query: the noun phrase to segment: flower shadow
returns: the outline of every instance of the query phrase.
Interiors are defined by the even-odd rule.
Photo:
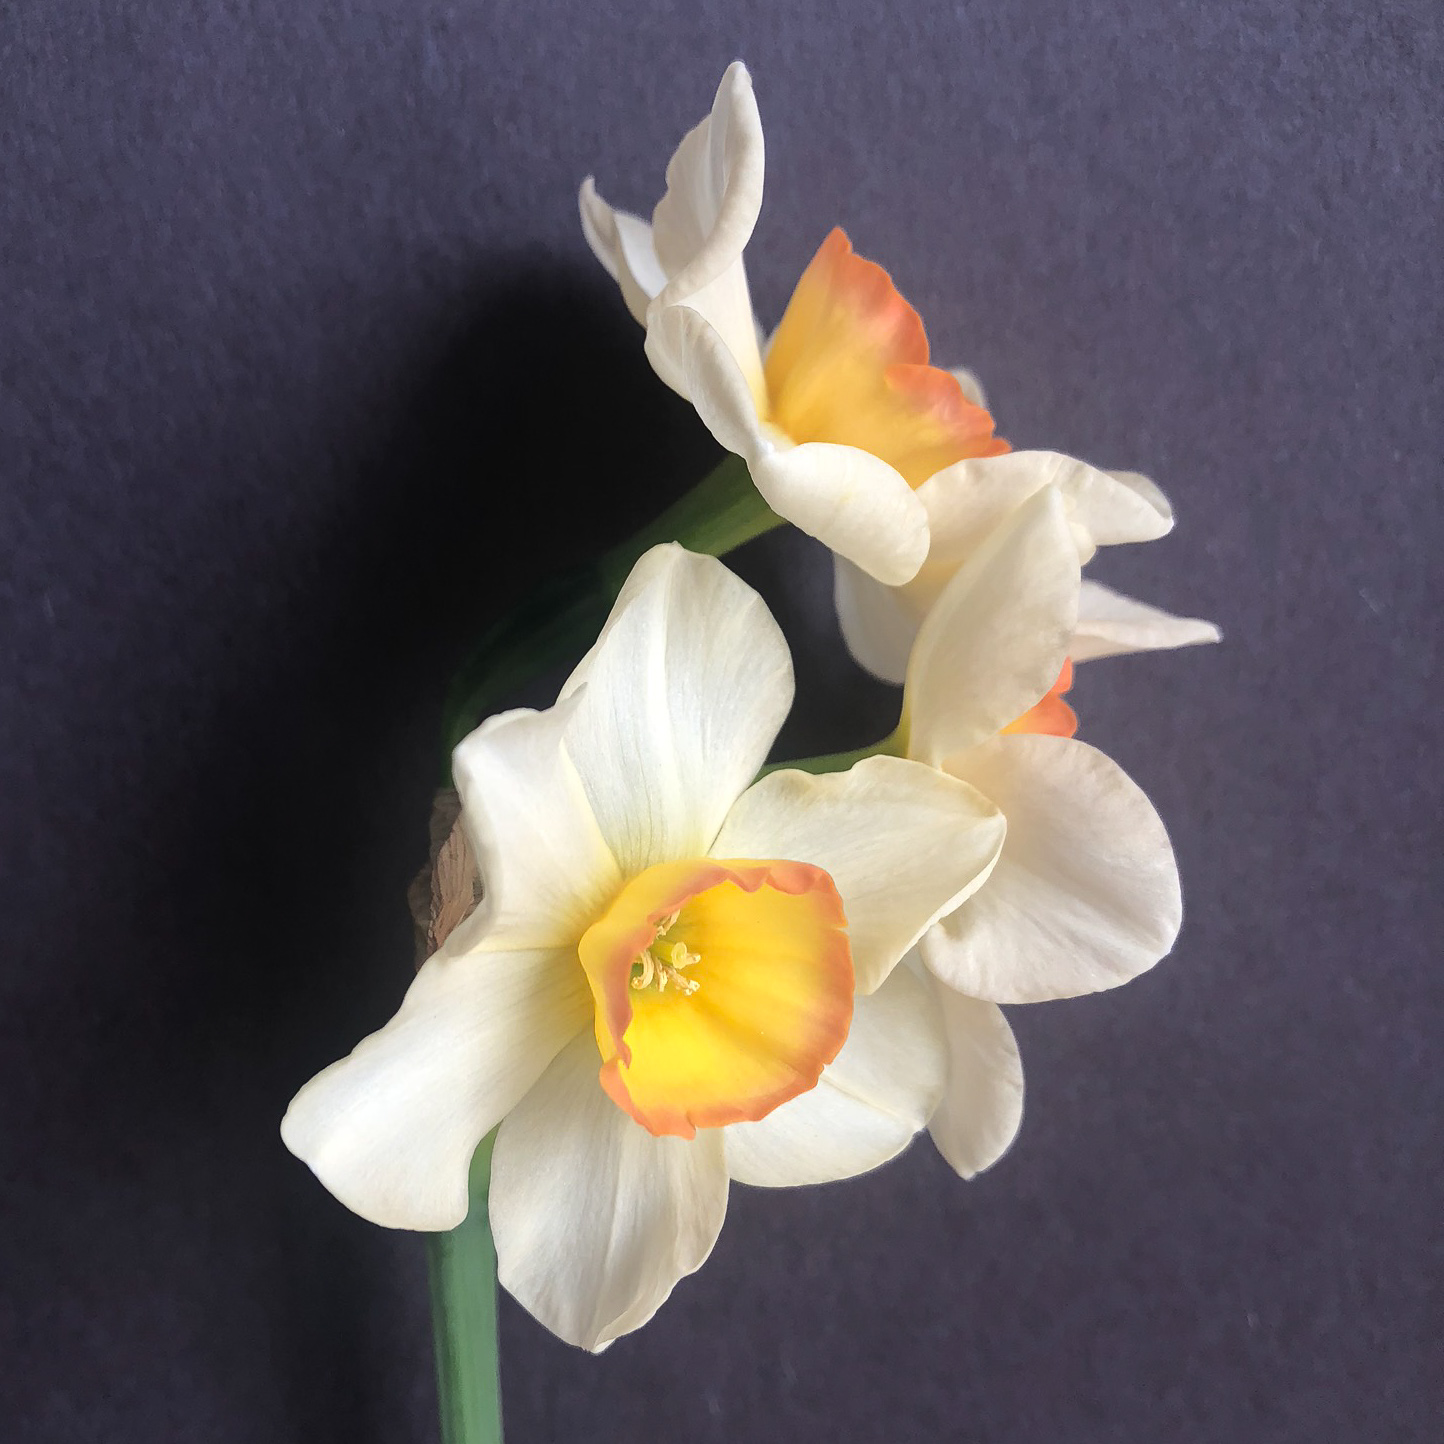
[[[123,824],[146,847],[95,888],[125,902],[126,962],[68,1029],[64,1156],[88,1195],[134,1194],[153,1268],[137,1263],[137,1292],[166,1293],[187,1313],[193,1372],[217,1395],[268,1375],[274,1396],[233,1401],[278,1438],[378,1440],[427,1432],[435,1404],[402,1384],[430,1377],[425,1270],[416,1239],[377,1230],[347,1215],[282,1147],[276,1126],[294,1089],[390,1016],[410,977],[412,942],[404,890],[424,857],[429,800],[443,770],[436,737],[445,685],[474,635],[529,586],[630,533],[711,468],[718,452],[690,409],[658,383],[643,359],[638,332],[608,287],[533,256],[489,257],[480,283],[437,323],[428,361],[403,367],[390,404],[357,433],[335,424],[336,485],[318,506],[297,509],[262,565],[286,583],[259,605],[240,576],[219,600],[242,644],[195,685],[216,692],[208,727],[172,730],[165,747],[142,764],[156,775],[146,813]],[[240,1291],[203,1307],[209,1275]],[[398,1368],[396,1338],[416,1348],[414,1367]],[[256,478],[263,500],[277,484]]]

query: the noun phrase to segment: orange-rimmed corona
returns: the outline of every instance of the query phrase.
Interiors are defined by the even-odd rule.
[[[805,269],[768,349],[764,365],[771,423],[795,443],[818,441],[854,446],[887,462],[915,489],[946,466],[967,458],[1003,455],[1012,448],[996,435],[989,411],[969,400],[955,375],[930,363],[930,348],[922,320],[882,266],[857,254],[843,229],[835,226]]]
[[[829,874],[814,865],[785,861],[702,861],[658,863],[628,882],[604,916],[583,935],[578,952],[593,994],[602,1086],[617,1105],[653,1134],[694,1138],[697,1129],[762,1119],[776,1107],[813,1087],[846,1038],[852,1014],[854,977],[842,901]]]

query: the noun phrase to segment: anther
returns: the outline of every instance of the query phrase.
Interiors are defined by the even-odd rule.
[[[690,996],[699,990],[700,981],[684,977],[683,970],[700,962],[700,955],[690,952],[680,940],[664,948],[665,957],[659,957],[656,952],[657,941],[652,946],[638,954],[633,965],[635,971],[630,980],[630,987],[638,992],[655,984],[659,993],[664,995],[669,985],[685,996]]]

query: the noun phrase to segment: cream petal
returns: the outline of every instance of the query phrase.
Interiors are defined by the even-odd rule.
[[[598,1080],[599,1058],[594,1039],[584,1034],[569,1046],[501,1125],[491,1162],[490,1211],[501,1282],[538,1321],[567,1342],[595,1351],[650,1319],[680,1279],[698,1269],[709,1255],[723,1223],[728,1190],[721,1130],[702,1130],[694,1140],[652,1136],[619,1109],[603,1091]]]
[[[737,800],[712,848],[712,855],[721,858],[775,858],[814,864],[830,874],[843,900],[858,992],[872,993],[934,921],[948,913],[982,884],[1003,844],[1004,822],[986,798],[929,767],[881,755],[860,762],[846,772],[816,776],[790,769],[768,774]]]
[[[934,765],[993,736],[1039,701],[1058,678],[1075,625],[1079,584],[1078,557],[1061,495],[1051,486],[1033,495],[997,526],[949,581],[919,629],[908,667],[904,702],[909,755]]]
[[[656,251],[670,277],[685,291],[708,284],[738,256],[750,238],[761,210],[765,167],[765,141],[750,76],[743,62],[734,60],[723,74],[710,113],[682,139],[666,167],[667,190],[652,214]]]
[[[767,1187],[815,1184],[853,1176],[881,1165],[901,1153],[928,1121],[943,1094],[946,1064],[940,1012],[927,984],[907,968],[899,968],[870,996],[857,997],[850,1033],[837,1058],[823,1070],[818,1086],[775,1109],[760,1121],[725,1127],[727,1169],[735,1181]]]
[[[667,277],[655,252],[650,225],[640,217],[612,208],[597,192],[593,178],[587,177],[580,188],[579,211],[584,235],[595,256],[618,284],[630,312],[639,324],[646,325],[647,305],[666,283]]]
[[[1181,897],[1174,855],[1161,819],[1141,789],[1108,756],[1075,739],[1035,735],[1009,735],[993,740],[948,764],[998,805],[1008,820],[1003,850],[985,887],[924,937],[920,950],[929,969],[947,985],[970,996],[1002,1003],[1028,1003],[1080,995],[1116,986],[1146,971],[1170,950],[1181,923]]]
[[[901,686],[905,678],[908,658],[925,610],[915,606],[915,587],[902,588],[886,586],[841,556],[834,555],[834,598],[841,632],[851,655],[862,667],[883,681]]]
[[[1178,617],[1117,592],[1097,582],[1085,578],[1080,589],[1079,616],[1069,655],[1076,662],[1145,651],[1165,650],[1220,641],[1222,634],[1217,626],[1202,619]]]
[[[756,400],[728,343],[700,313],[686,305],[655,312],[652,334],[663,337],[683,376],[683,390],[721,446],[744,457],[758,490],[774,512],[881,580],[896,585],[911,579],[923,562],[928,546],[926,514],[915,493],[895,469],[872,454],[850,446],[819,442],[794,446],[761,424]]]
[[[1090,558],[1098,544],[1147,539],[1167,532],[1173,516],[1163,495],[1146,478],[1128,473],[1104,473],[1051,452],[1026,452],[964,462],[938,473],[917,490],[928,516],[929,552],[921,569],[905,584],[888,587],[838,561],[835,572],[835,601],[843,636],[857,663],[886,682],[903,682],[910,650],[922,621],[956,570],[1015,507],[1039,490],[1049,476],[1064,495],[1080,561]],[[1215,639],[1207,624],[1191,624],[1188,639],[1159,645],[1179,645]]]
[[[1024,1081],[1021,1060],[1013,1033],[1001,1010],[994,1004],[962,995],[933,980],[933,988],[946,1042],[947,1080],[943,1096],[928,1128],[940,1153],[962,1178],[969,1179],[998,1161],[1012,1144],[1022,1123]]]
[[[1148,540],[1165,535],[1172,525],[1171,514],[1162,515],[1152,500],[1123,478],[1058,453],[1046,451],[1015,451],[1004,455],[960,461],[929,478],[917,491],[928,513],[931,541],[929,567],[953,567],[967,559],[999,522],[1030,496],[1049,486],[1056,487],[1068,503],[1069,515],[1077,531],[1081,560],[1086,560],[1096,546]]]
[[[543,713],[522,709],[491,717],[460,743],[453,755],[453,776],[463,803],[463,817],[484,884],[484,898],[477,911],[487,919],[484,947],[493,950],[573,945],[622,884],[621,874],[589,805],[580,778],[564,746],[563,737],[580,704],[580,697],[569,697]]]
[[[689,293],[682,301],[664,304],[661,296],[649,306],[644,351],[656,374],[680,396],[698,405],[698,383],[688,354],[681,348],[671,314],[681,312],[699,316],[716,332],[742,382],[750,416],[765,414],[768,408],[768,397],[743,266],[740,259],[731,270],[703,289]]]
[[[1166,534],[1174,526],[1174,513],[1170,502],[1160,488],[1147,476],[1137,472],[1121,471],[1109,471],[1108,475],[1116,482],[1134,492],[1145,504],[1153,509],[1159,519],[1156,525],[1161,528],[1159,535]],[[1125,540],[1146,539],[1152,538],[1125,538]]]
[[[759,595],[714,558],[693,554],[673,543],[654,548],[640,559],[597,643],[582,665],[583,686],[569,681],[566,700],[576,704],[564,728],[565,750],[574,762],[592,812],[624,876],[630,877],[658,861],[705,856],[732,804],[760,770],[794,695],[791,659],[783,636]]]
[[[737,358],[720,332],[694,307],[679,305],[653,310],[646,343],[655,367],[660,364],[654,350],[660,347],[677,379],[667,378],[681,394],[690,399],[705,425],[724,448],[749,459],[773,445],[763,434],[758,402]]]
[[[750,78],[741,62],[733,62],[722,79],[710,114],[684,138],[667,167],[667,192],[654,210],[652,233],[656,254],[669,280],[657,295],[651,314],[682,303],[702,314],[723,338],[736,361],[758,406],[764,406],[766,394],[756,328],[742,257],[760,212],[764,185],[765,145]],[[649,326],[647,352],[661,378],[684,395],[690,395],[675,359]]]
[[[297,1093],[280,1127],[283,1140],[337,1199],[364,1218],[386,1227],[426,1230],[452,1229],[467,1216],[469,1163],[477,1145],[538,1079],[564,1045],[588,1025],[592,1010],[589,990],[574,951],[463,953],[456,950],[477,932],[470,919],[419,971],[396,1015],[345,1058],[323,1070]]]
[[[747,460],[755,483],[772,510],[882,582],[899,586],[915,576],[928,552],[927,516],[914,491],[893,467],[872,454],[856,447],[824,442],[811,442],[789,447],[773,447]]]

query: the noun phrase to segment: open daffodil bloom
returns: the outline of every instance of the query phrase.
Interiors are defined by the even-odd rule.
[[[490,1202],[501,1282],[551,1330],[591,1349],[645,1323],[679,1279],[706,1259],[722,1223],[730,1178],[766,1186],[808,1183],[855,1174],[893,1157],[929,1119],[945,1084],[943,1032],[922,980],[896,965],[928,928],[980,885],[1002,846],[1003,821],[971,786],[917,763],[884,756],[824,778],[784,770],[753,783],[792,698],[791,662],[779,631],[757,595],[719,563],[670,545],[649,551],[635,567],[598,641],[550,709],[493,716],[456,750],[454,771],[484,899],[420,970],[394,1019],[299,1092],[283,1124],[283,1137],[341,1201],[375,1223],[446,1230],[466,1216],[468,1163],[480,1139],[497,1125]]]
[[[698,1128],[762,1119],[778,1105],[811,1088],[843,1043],[852,1014],[853,972],[841,899],[829,874],[811,865],[787,862],[722,862],[706,861],[657,864],[632,880],[580,941],[579,956],[594,995],[596,1039],[603,1059],[600,1082],[611,1098],[649,1132],[692,1138]]]
[[[798,282],[780,324],[764,349],[753,312],[743,257],[762,205],[765,146],[750,77],[739,62],[726,71],[710,114],[683,139],[667,168],[667,189],[649,221],[607,205],[589,178],[580,190],[583,232],[646,332],[646,351],[660,377],[691,402],[721,444],[743,457],[762,496],[775,513],[825,542],[835,553],[837,608],[844,635],[857,661],[885,680],[901,683],[918,626],[950,577],[1003,518],[1044,487],[1055,487],[1064,499],[1082,561],[1100,546],[1156,539],[1171,530],[1172,508],[1155,484],[1137,473],[1105,471],[1052,451],[1014,451],[998,437],[974,376],[933,366],[923,323],[880,266],[857,255],[841,229],[832,230]],[[1123,634],[1125,646],[1175,646],[1212,639],[1209,624],[1171,617],[1101,590],[1084,594],[1083,631],[1097,600],[1106,635]]]
[[[1022,1071],[1012,1034],[997,1005],[1063,998],[1121,985],[1149,968],[1170,950],[1181,922],[1181,901],[1176,863],[1163,824],[1145,794],[1110,757],[1074,737],[1078,719],[1063,697],[1072,682],[1072,659],[1129,650],[1129,639],[1160,644],[1177,620],[1162,615],[1155,636],[1140,635],[1148,609],[1130,603],[1114,632],[1081,630],[1079,557],[1071,509],[1059,488],[1046,487],[1005,517],[948,580],[918,631],[907,670],[901,736],[907,755],[970,783],[997,805],[1007,820],[1006,841],[984,886],[927,932],[911,961],[932,976],[949,1050],[949,1084],[929,1127],[940,1149],[958,1172],[967,1177],[992,1163],[1009,1144],[1021,1117]]]
[[[764,357],[751,304],[742,254],[761,210],[764,158],[762,129],[747,71],[734,63],[724,77],[711,114],[683,140],[667,169],[667,190],[649,223],[606,205],[589,179],[582,187],[581,212],[586,237],[646,329],[646,351],[660,377],[690,400],[721,444],[745,458],[758,489],[773,510],[886,583],[904,583],[916,573],[928,551],[926,511],[914,491],[936,471],[961,460],[1007,453],[988,416],[951,372],[932,366],[923,323],[880,266],[857,255],[841,229],[832,230],[804,272]]]

